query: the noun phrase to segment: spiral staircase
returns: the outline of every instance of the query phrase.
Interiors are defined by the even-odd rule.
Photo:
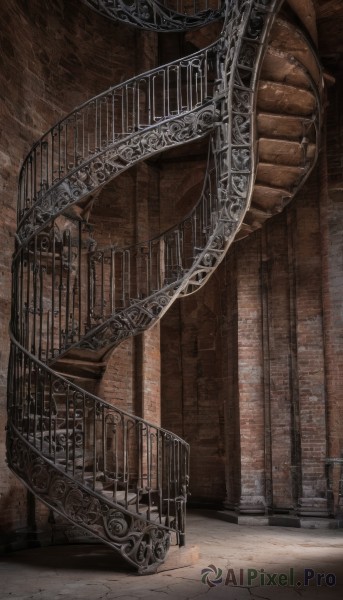
[[[171,2],[106,0],[84,0],[87,5],[108,17],[149,30],[166,31],[191,30],[222,18],[222,33],[215,43],[190,55],[145,73],[113,87],[74,110],[37,141],[24,162],[19,179],[18,224],[13,269],[11,352],[9,369],[7,459],[11,469],[37,498],[63,517],[115,549],[141,573],[153,573],[166,558],[170,544],[185,545],[185,513],[189,476],[189,446],[181,437],[107,403],[93,393],[91,382],[102,375],[110,352],[125,339],[144,331],[158,321],[176,298],[195,292],[209,279],[233,241],[250,233],[289,202],[312,170],[318,153],[322,97],[322,76],[313,39],[313,21],[303,18],[301,2],[273,0],[229,0],[221,6],[204,3]],[[95,197],[100,203],[102,187],[138,162],[193,141],[209,139],[208,159],[201,198],[183,221],[157,237],[130,247],[98,247],[87,221]]]

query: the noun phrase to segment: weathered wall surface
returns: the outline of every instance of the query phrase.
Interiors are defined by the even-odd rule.
[[[249,512],[264,512],[266,505],[285,512],[298,506],[305,515],[309,511],[325,515],[327,482],[325,475],[325,458],[341,456],[343,444],[341,417],[343,396],[341,355],[342,343],[342,175],[341,166],[342,154],[341,131],[337,134],[337,104],[342,101],[340,84],[331,90],[328,118],[328,152],[323,152],[318,166],[303,190],[283,213],[267,222],[263,229],[236,243],[215,276],[199,294],[180,301],[162,320],[162,411],[165,426],[171,426],[190,442],[192,450],[191,492],[205,500],[226,501],[227,506]],[[221,485],[224,463],[226,463],[226,493]],[[226,460],[222,456],[223,444],[226,448]]]
[[[141,53],[135,54],[137,39],[141,34],[102,18],[83,6],[78,0],[58,0],[52,3],[38,1],[22,2],[15,0],[2,0],[0,8],[1,33],[0,78],[1,112],[0,117],[1,142],[0,153],[1,218],[0,223],[2,242],[0,300],[1,319],[0,332],[2,341],[0,363],[0,508],[1,518],[0,531],[5,532],[27,524],[26,492],[19,482],[11,475],[5,464],[6,380],[9,347],[8,334],[8,325],[10,313],[10,279],[11,259],[14,243],[17,178],[22,161],[34,141],[59,119],[84,101],[132,75],[151,59],[152,34],[144,45],[140,44]]]

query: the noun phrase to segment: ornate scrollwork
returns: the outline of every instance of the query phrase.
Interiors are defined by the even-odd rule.
[[[124,509],[118,510],[108,501],[104,498],[99,498],[56,469],[53,464],[44,462],[36,449],[30,448],[17,435],[15,430],[11,427],[8,457],[10,466],[37,495],[43,501],[60,514],[91,533],[102,538],[113,546],[131,563],[139,567],[140,571],[152,570],[164,560],[170,545],[170,534],[168,528],[154,525],[141,519],[137,520],[134,516]]]
[[[178,12],[168,7],[168,0],[144,0],[144,2],[127,2],[124,0],[82,0],[86,5],[103,15],[117,21],[121,21],[135,26],[139,28],[156,31],[181,31],[198,27],[214,21],[222,17],[225,7],[225,3],[222,3],[222,7],[219,6],[217,10],[207,9],[189,14],[189,5],[182,3]]]
[[[59,163],[50,180],[33,185],[28,203],[26,194],[19,208],[18,251],[14,264],[15,301],[13,321],[22,334],[19,341],[13,337],[13,349],[9,409],[8,460],[12,469],[42,501],[78,526],[101,538],[142,572],[152,570],[165,559],[170,543],[170,531],[174,526],[180,538],[184,535],[184,514],[188,482],[188,467],[185,459],[174,477],[176,493],[168,503],[174,507],[162,521],[164,494],[151,486],[153,479],[157,489],[168,475],[158,473],[164,456],[181,449],[188,458],[188,445],[176,436],[109,405],[52,370],[43,360],[59,361],[68,350],[84,348],[105,351],[151,326],[180,294],[192,293],[204,284],[224,256],[240,225],[249,204],[255,167],[253,115],[257,88],[257,76],[269,28],[281,0],[227,0],[223,31],[218,43],[172,65],[171,74],[183,69],[192,73],[187,81],[190,85],[215,71],[212,98],[204,92],[192,103],[178,101],[175,111],[143,121],[131,121],[130,110],[126,114],[128,125],[104,140],[100,135],[90,152],[82,156],[75,150],[72,167]],[[154,154],[204,136],[213,133],[213,147],[201,200],[184,222],[153,240],[132,249],[98,249],[94,240],[74,242],[69,217],[56,217],[62,212],[69,216],[70,206],[93,196],[107,182],[136,163]],[[211,13],[192,16],[178,14],[150,0],[141,3],[118,0],[85,0],[88,5],[109,16],[157,30],[193,27],[215,17]],[[35,146],[24,165],[21,180],[29,180],[36,150],[42,156],[50,150],[46,140],[54,140],[82,121],[83,110],[98,110],[109,98],[115,105],[121,92],[136,93],[140,86],[166,73],[162,67],[110,90],[78,109],[54,128]],[[136,287],[136,296],[127,291],[133,278],[131,270],[122,268],[120,292],[114,288],[109,302],[101,297],[99,310],[95,291],[99,272],[107,273],[134,256],[148,276],[153,269],[159,273],[154,281]],[[42,296],[51,292],[51,281],[44,289],[43,278],[48,268],[54,273],[58,260],[60,265],[59,310]],[[89,294],[85,329],[80,332],[83,314],[80,307],[77,320],[70,314],[74,307],[83,303],[78,271],[89,271]],[[19,289],[24,278],[29,287],[41,277],[41,302],[31,301],[31,290],[26,296]],[[158,495],[158,523],[154,523],[150,514],[153,493]],[[128,454],[139,448],[147,457],[144,473],[140,461]],[[134,498],[129,501],[131,469],[137,469]],[[148,498],[147,512],[143,514],[137,509],[140,495]],[[36,332],[30,336],[29,325],[34,332],[39,320],[41,338],[36,346]],[[81,227],[81,217],[72,213],[70,219]],[[191,255],[182,256],[182,248],[191,246]],[[103,484],[108,484],[107,495],[100,493]],[[37,256],[45,259],[44,266],[38,264]],[[153,450],[158,458],[152,468]],[[121,296],[118,309],[115,296]],[[49,316],[43,320],[47,307]]]
[[[106,510],[104,516],[103,515],[105,529],[109,538],[117,542],[121,540],[122,538],[126,538],[132,526],[130,521],[133,519],[130,519],[120,511],[116,510]]]
[[[75,170],[66,178],[47,191],[41,201],[36,203],[28,218],[24,220],[22,225],[18,231],[18,235],[22,243],[29,239],[38,227],[40,228],[67,208],[103,185],[115,176],[135,163],[168,148],[194,140],[203,136],[212,129],[215,117],[215,109],[214,104],[210,103],[198,110],[180,117],[170,119],[136,135],[129,135],[125,141],[115,141],[111,148],[107,148]]]

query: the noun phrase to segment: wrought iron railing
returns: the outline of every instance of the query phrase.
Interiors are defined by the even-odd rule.
[[[85,488],[102,495],[110,502],[153,523],[175,530],[179,544],[184,534],[184,509],[183,504],[186,500],[188,477],[189,446],[176,435],[102,401],[52,370],[27,351],[15,341],[10,363],[9,409],[12,433],[39,453],[40,460],[30,467],[27,477],[31,487],[37,492],[48,491],[47,468],[54,466],[59,472],[68,475],[85,493]],[[49,504],[54,507],[52,496]]]
[[[282,0],[240,0],[226,3],[226,21],[219,41],[206,49],[115,86],[75,110],[43,136],[27,156],[20,175],[17,244],[13,264],[12,348],[9,373],[9,414],[8,459],[10,467],[38,497],[63,516],[104,540],[142,571],[152,571],[164,560],[170,541],[170,531],[174,531],[179,544],[184,543],[185,505],[188,481],[188,445],[177,436],[113,406],[77,385],[75,376],[61,376],[63,358],[92,349],[92,360],[101,359],[124,338],[142,332],[156,322],[178,296],[196,291],[206,282],[226,253],[240,227],[250,203],[256,169],[254,117],[258,77],[271,25]],[[182,222],[155,238],[126,248],[98,246],[87,223],[65,211],[71,204],[82,203],[125,169],[152,154],[209,134],[212,141],[204,187],[199,202]],[[142,3],[119,3],[128,6],[141,8]],[[98,6],[116,5],[99,1]]]
[[[133,25],[142,29],[157,31],[181,31],[201,27],[223,17],[223,13],[225,9],[225,2],[221,0],[109,0],[82,0],[85,4],[101,14],[109,18]]]
[[[18,236],[24,241],[57,214],[105,184],[109,180],[138,161],[176,145],[185,143],[204,135],[213,127],[214,110],[213,103],[213,84],[215,76],[215,60],[218,44],[213,45],[188,57],[154,69],[111,88],[80,106],[50,129],[33,147],[24,162],[19,180],[18,223]]]
[[[215,186],[215,168],[208,172],[199,202],[187,217],[179,225],[152,239],[126,248],[112,247],[97,249],[95,240],[90,236],[90,227],[80,221],[64,220],[61,224],[55,219],[50,225],[49,229],[34,236],[30,243],[21,248],[14,259],[14,269],[19,277],[14,283],[14,292],[19,304],[15,326],[16,340],[41,360],[49,361],[90,335],[98,325],[140,302],[158,300],[161,290],[177,289],[176,282],[181,285],[199,253],[204,250],[217,224],[219,207]]]

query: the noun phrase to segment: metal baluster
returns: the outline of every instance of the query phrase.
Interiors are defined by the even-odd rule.
[[[150,426],[146,424],[146,456],[147,466],[146,464],[147,470],[147,482],[148,500],[147,519],[150,520],[151,516],[151,465],[150,461],[151,453]]]
[[[19,272],[20,270],[19,278],[19,290],[18,294],[19,306],[19,322],[18,327],[19,329],[18,334],[19,342],[23,345],[25,345],[24,334],[25,327],[24,314],[25,316],[24,307],[24,251],[23,248],[20,252],[16,262],[15,271],[16,273],[18,270],[18,260],[19,262]]]
[[[127,303],[129,304],[131,297],[131,277],[130,264],[130,260],[131,252],[129,248],[126,252],[127,252]]]
[[[61,131],[63,130],[63,126],[61,123],[58,127],[58,179],[61,179],[63,169],[61,165]]]
[[[78,339],[82,338],[81,337],[82,315],[82,298],[83,294],[82,285],[82,224],[83,223],[79,222],[78,227],[78,271],[77,275],[78,295]]]
[[[117,494],[118,481],[119,473],[119,467],[118,460],[119,462],[118,440],[118,428],[119,424],[122,428],[123,423],[123,419],[121,417],[120,421],[114,423],[114,451],[115,457],[114,455],[115,460],[114,479],[114,490],[113,488],[114,495],[114,499],[116,502]]]
[[[37,432],[38,410],[38,402],[39,380],[39,371],[36,365],[33,368],[34,381],[33,392],[33,398],[34,396],[33,405],[33,444],[36,448],[37,446]]]
[[[208,74],[209,68],[208,55],[208,51],[206,51],[205,54],[204,72],[204,76],[203,79],[204,83],[203,98],[201,98],[202,101],[204,97],[205,98],[208,98]]]
[[[38,307],[39,313],[39,337],[38,354],[39,360],[42,360],[42,348],[43,326],[43,274],[44,268],[42,265],[42,250],[40,247],[39,272],[39,309]]]
[[[112,143],[114,143],[115,137],[115,92],[113,91],[111,95],[112,103],[111,101],[112,117]]]
[[[74,168],[77,164],[78,148],[78,113],[74,113],[74,122],[73,129],[74,133],[73,138],[73,164]]]
[[[188,63],[186,67],[186,100],[187,110],[191,110],[192,108],[192,75],[193,71],[192,64]]]
[[[66,431],[65,436],[66,444],[65,453],[66,463],[66,467],[65,469],[67,473],[69,469],[69,428],[70,408],[70,404],[69,397],[70,387],[68,384],[65,389],[65,427]],[[73,431],[72,434],[73,436]]]
[[[94,151],[95,153],[100,145],[98,141],[98,122],[99,118],[98,113],[98,101],[99,100],[95,99],[95,114],[94,133]]]
[[[95,490],[96,483],[97,463],[97,456],[96,439],[97,441],[96,432],[96,419],[97,405],[95,401],[93,404],[93,490]]]
[[[26,248],[27,253],[26,282],[26,316],[25,321],[26,321],[25,344],[25,348],[30,349],[31,336],[30,333],[30,313],[29,309],[30,305],[30,297],[31,289],[30,291],[31,283],[31,268],[30,253],[30,249],[28,245]]]
[[[45,416],[44,412],[45,398],[45,394],[46,382],[47,374],[45,370],[41,369],[40,372],[39,382],[41,383],[41,389],[40,393],[41,397],[40,414],[40,448],[41,452],[43,451],[43,447],[45,427]]]
[[[110,310],[111,314],[113,314],[115,310],[115,251],[112,247],[111,249],[111,253],[110,274]]]
[[[153,256],[152,261],[153,259],[152,269],[153,275],[152,290],[157,291],[160,289],[159,280],[159,252],[160,240],[155,240],[152,244]]]
[[[138,421],[137,425],[138,429],[138,449],[137,447],[138,453],[138,477],[137,488],[143,489],[143,470],[142,465],[143,445],[143,441],[142,422]],[[137,513],[139,508],[138,501],[139,503],[138,493],[137,496]]]
[[[102,108],[103,98],[100,98],[98,101],[99,107],[98,114],[99,112],[99,116],[98,135],[98,143],[97,150],[100,150],[102,147],[102,131],[103,123],[102,112]]]
[[[149,77],[148,82],[148,111],[149,117],[148,121],[149,125],[154,122],[158,121],[158,118],[156,102],[156,98],[160,98],[157,92],[156,94],[155,86],[156,80],[158,75],[156,76]]]
[[[157,428],[156,431],[156,488],[158,495],[158,507],[159,521],[161,524],[162,516],[162,484],[161,461],[161,434],[160,429]]]
[[[55,177],[54,176],[55,171],[54,166],[54,158],[55,146],[54,142],[55,136],[55,128],[53,128],[50,133],[50,140],[51,152],[50,163],[51,175],[50,186],[48,185],[49,188],[52,184],[53,185]]]
[[[172,457],[171,448],[171,441],[169,435],[167,434],[167,438],[166,442],[167,446],[167,465],[166,469],[167,475],[167,521],[166,521],[169,526],[170,522],[170,513],[171,493],[171,485],[172,481],[171,476],[172,478],[171,465],[171,455]]]
[[[33,276],[33,309],[32,307],[33,314],[32,337],[32,343],[31,350],[34,355],[36,351],[36,328],[37,306],[37,265],[36,261],[37,253],[37,236],[35,236],[34,239],[33,264],[32,262]],[[30,310],[30,304],[29,306],[29,312]]]
[[[165,113],[169,116],[171,114],[170,107],[170,92],[171,88],[170,83],[170,68],[168,65],[167,69],[167,73],[166,90],[166,94],[167,106],[166,110],[168,111]]]
[[[100,300],[101,316],[103,319],[104,315],[104,308],[105,304],[104,293],[104,252],[102,252],[101,255],[101,262],[100,266],[101,270],[101,283]]]
[[[123,430],[123,484],[126,484],[127,470],[127,421],[124,417]],[[126,507],[127,505],[127,488],[125,485],[125,497]]]
[[[64,174],[67,174],[69,169],[68,158],[68,144],[69,130],[69,126],[68,121],[65,121],[64,132]]]
[[[72,395],[74,396],[71,402],[72,408],[72,455],[71,459],[72,463],[72,472],[74,478],[75,476],[76,445],[77,427],[76,428],[77,423],[76,418],[76,406],[75,393]]]
[[[59,349],[63,348],[62,347],[62,304],[63,282],[63,271],[62,260],[63,244],[61,244],[60,254],[59,269],[59,297],[58,301],[59,305],[59,309],[58,311],[59,315],[58,319],[59,325]]]
[[[70,317],[70,306],[71,272],[71,234],[69,230],[67,230],[64,235],[65,235],[65,239],[67,246],[67,262],[66,267],[67,271],[66,294],[66,302],[65,323],[65,348],[68,344],[69,335],[70,329],[69,323]]]
[[[121,91],[121,132],[122,134],[126,132],[125,119],[125,105],[124,88],[123,88],[119,91]]]
[[[86,403],[86,398],[85,394],[83,394],[82,399],[82,434],[83,432],[82,439],[82,483],[84,483],[85,477],[85,469],[86,463],[85,465],[86,457],[86,440],[87,424]]]
[[[90,115],[92,108],[93,104],[91,102],[87,107],[85,117],[86,117],[85,130],[87,138],[87,141],[86,146],[87,144],[86,152],[83,156],[85,157],[86,155],[89,156],[91,151],[90,144],[90,137],[91,133],[90,128],[90,123],[91,119]]]
[[[148,276],[148,280],[147,282],[148,286],[147,291],[147,295],[150,295],[152,291],[153,287],[152,266],[152,243],[153,242],[149,241],[148,250],[148,258],[147,256],[148,263],[147,268]]]
[[[56,463],[57,445],[56,441],[57,439],[57,425],[58,411],[57,413],[54,420],[53,427],[54,450],[53,455],[53,462]]]

